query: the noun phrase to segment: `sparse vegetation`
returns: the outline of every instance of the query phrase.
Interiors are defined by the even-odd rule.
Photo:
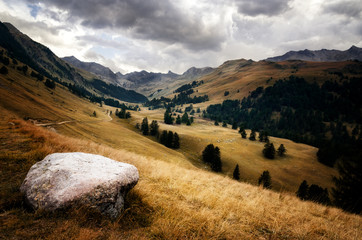
[[[263,171],[262,175],[259,177],[258,181],[258,185],[262,185],[263,188],[270,189],[272,188],[271,183],[271,177],[269,171]]]
[[[62,100],[59,96],[51,95],[43,88],[37,89],[33,87],[35,103],[26,98],[20,104],[1,88],[0,125],[2,144],[0,148],[1,167],[0,198],[1,219],[0,238],[9,239],[67,239],[71,238],[86,239],[115,239],[121,237],[127,239],[150,239],[154,238],[175,239],[182,237],[193,239],[236,239],[256,239],[261,238],[282,239],[286,238],[299,239],[353,239],[362,234],[360,226],[361,216],[344,213],[336,208],[318,205],[311,202],[303,202],[288,193],[280,193],[256,188],[250,184],[234,181],[228,177],[201,170],[191,164],[180,153],[195,143],[188,133],[197,134],[197,138],[203,139],[199,127],[188,128],[181,126],[161,125],[169,128],[182,130],[182,146],[180,151],[159,147],[159,144],[136,132],[134,125],[150,112],[145,111],[134,113],[130,123],[116,119],[110,122],[103,109],[96,105],[76,97],[60,87],[56,89],[64,99],[64,108],[52,108],[53,97]],[[137,185],[129,194],[126,200],[126,208],[122,217],[113,222],[88,209],[67,209],[50,213],[39,211],[34,212],[26,209],[18,189],[30,166],[50,153],[79,151],[100,154],[116,160],[133,164],[138,168],[142,177]],[[317,163],[309,160],[309,152],[314,152],[310,147],[293,143],[286,140],[272,138],[275,143],[288,142],[288,155],[298,167],[298,171],[308,174],[299,162],[307,163],[319,170],[321,175],[327,171]],[[77,111],[71,111],[71,118],[82,120],[82,124],[77,122],[66,125],[54,125],[58,134],[19,119],[25,116],[39,116],[52,120],[67,119],[71,106],[77,106]],[[34,80],[30,81],[22,75],[18,77],[10,68],[9,73],[16,83],[12,85],[6,80],[2,83],[22,94],[26,93],[23,86],[36,86]],[[205,133],[206,138],[216,142],[216,137],[209,134],[216,129],[223,132],[222,140],[238,138],[237,144],[244,142],[234,130],[208,126],[212,129]],[[260,143],[247,141],[250,153],[261,151]],[[219,145],[224,157],[231,151],[223,142]],[[99,117],[93,120],[88,116],[96,108]],[[273,176],[273,190],[279,174],[274,174],[273,170],[268,168]],[[303,148],[307,157],[297,155],[296,149]],[[157,114],[157,119],[162,122],[163,110]],[[252,155],[253,161],[262,161],[257,156]],[[12,106],[6,105],[5,98],[12,102]],[[247,160],[249,151],[241,156]],[[35,115],[26,111],[29,107]],[[228,143],[232,148],[237,145]],[[78,138],[65,137],[70,135]],[[5,111],[4,106],[10,109]],[[81,140],[77,137],[90,140]]]

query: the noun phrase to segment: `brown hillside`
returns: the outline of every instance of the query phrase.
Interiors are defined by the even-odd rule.
[[[291,75],[299,76],[304,78],[308,81],[313,82],[322,83],[327,80],[340,80],[338,74],[343,74],[346,76],[361,76],[362,63],[357,61],[335,62],[315,62],[293,61],[287,61],[278,63],[263,61],[256,62],[249,60],[240,59],[228,61],[221,65],[213,72],[199,79],[204,81],[204,84],[196,88],[198,91],[197,95],[202,95],[207,94],[210,99],[210,103],[219,103],[226,99],[241,99],[260,86],[269,86],[275,83],[276,80],[287,78]],[[224,96],[225,91],[229,91],[230,95]]]

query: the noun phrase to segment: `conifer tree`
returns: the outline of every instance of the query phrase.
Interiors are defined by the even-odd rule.
[[[309,187],[306,180],[304,180],[299,187],[297,192],[296,193],[297,197],[298,197],[302,200],[307,200],[308,196]]]
[[[171,114],[171,109],[169,108],[167,108],[166,112],[164,114],[164,120],[165,124],[173,124],[174,119]]]
[[[166,146],[167,141],[167,137],[168,135],[166,130],[163,130],[160,137],[160,143]]]
[[[213,144],[210,144],[206,146],[202,153],[202,158],[205,163],[211,163],[213,161],[214,153],[215,148]]]
[[[278,155],[280,156],[284,156],[286,152],[286,150],[283,144],[281,144],[277,150]]]
[[[215,126],[219,126],[219,124],[217,120],[215,120],[214,124]]]
[[[214,147],[214,145],[212,144],[208,144],[210,145],[207,145],[202,153],[202,157],[204,162],[210,164],[212,171],[219,172],[223,171],[222,170],[222,164],[220,154],[220,150],[218,147]]]
[[[237,129],[237,122],[234,121],[232,125],[232,129],[235,129],[233,130]]]
[[[227,127],[227,122],[225,121],[223,121],[222,127]]]
[[[233,172],[233,179],[238,180],[240,180],[240,175],[239,168],[238,164],[237,164]]]
[[[93,117],[97,117],[96,111],[93,112]]]
[[[262,175],[259,177],[258,181],[258,185],[261,185],[262,183],[263,188],[270,189],[271,189],[271,177],[269,171],[263,171]]]
[[[176,119],[176,124],[181,124],[181,118],[179,114]]]
[[[252,130],[249,137],[249,140],[254,141],[256,140],[256,134],[255,130]]]
[[[181,122],[187,124],[187,123],[189,120],[189,118],[187,112],[185,111],[186,112],[182,115]]]
[[[175,131],[173,138],[173,148],[177,149],[180,148],[179,136]]]
[[[159,126],[157,121],[155,120],[153,120],[150,125],[150,135],[152,136],[156,136],[158,134]]]
[[[245,130],[244,129],[241,133],[241,137],[244,139],[246,139],[247,135]]]
[[[211,169],[215,172],[221,172],[222,170],[222,165],[220,153],[220,149],[217,147],[215,147],[214,151],[214,155],[213,162],[211,164]]]
[[[239,133],[241,133],[245,130],[245,126],[244,123],[241,123],[239,126]]]
[[[275,155],[275,149],[273,143],[267,143],[264,145],[263,154],[266,158],[273,159],[274,159]]]
[[[148,121],[147,117],[145,117],[142,122],[141,126],[141,130],[143,134],[144,135],[148,135],[149,133],[149,128]]]
[[[171,132],[170,130],[167,134],[167,136],[166,147],[171,148],[173,147],[173,140],[174,138],[172,130]]]

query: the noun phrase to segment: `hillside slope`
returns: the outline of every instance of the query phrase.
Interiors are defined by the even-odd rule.
[[[349,77],[362,75],[362,63],[357,61],[333,62],[316,62],[292,61],[278,62],[278,63],[263,61],[255,62],[251,60],[239,59],[241,60],[233,60],[225,62],[211,73],[198,79],[205,82],[194,90],[198,90],[197,96],[208,94],[211,103],[219,103],[227,99],[241,99],[248,96],[250,92],[261,86],[265,87],[273,85],[278,79],[285,79],[292,75],[299,77],[303,77],[306,81],[321,84],[327,80],[339,80],[341,76],[345,76]],[[225,97],[225,91],[229,93]]]
[[[111,119],[107,114],[107,110],[115,110],[107,107],[102,108],[74,95],[58,84],[55,89],[51,90],[33,78],[25,77],[9,66],[9,74],[0,75],[0,138],[2,143],[0,147],[1,180],[0,189],[0,238],[31,239],[120,239],[169,239],[357,239],[362,233],[360,216],[345,213],[338,209],[301,201],[287,193],[278,193],[233,180],[228,177],[200,169],[190,164],[182,152],[169,149],[131,129],[127,120]],[[127,197],[125,211],[121,218],[111,221],[88,209],[71,209],[49,213],[39,211],[33,212],[25,208],[19,190],[20,185],[31,165],[53,152],[71,152],[78,151],[100,154],[116,160],[134,164],[140,171],[140,181]],[[36,126],[32,123],[49,123],[44,127]],[[138,113],[152,117],[150,113],[142,111]],[[191,128],[184,132],[194,131],[198,128]],[[92,115],[93,111],[97,111],[97,118]],[[33,122],[21,120],[31,118]],[[143,117],[139,115],[134,121]],[[71,121],[63,124],[64,120]]]
[[[29,37],[21,32],[9,23],[4,23],[0,22],[0,46],[7,52],[6,54],[11,58],[15,58],[36,72],[32,73],[37,76],[39,80],[44,79],[44,77],[62,84],[82,96],[89,98],[100,97],[104,98],[104,96],[118,99],[122,101],[133,102],[144,102],[148,99],[141,94],[131,90],[127,90],[121,87],[106,83],[102,80],[96,79],[96,76],[90,73],[76,69],[56,56],[49,48],[34,41]]]

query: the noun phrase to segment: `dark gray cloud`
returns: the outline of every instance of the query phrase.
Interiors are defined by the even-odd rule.
[[[324,5],[324,12],[329,13],[341,15],[343,15],[347,17],[360,18],[361,18],[362,12],[362,2],[360,1],[338,1],[336,2],[329,2]]]
[[[69,15],[69,21],[80,21],[83,26],[98,29],[110,28],[111,29],[121,29],[127,31],[131,36],[143,39],[160,41],[172,44],[177,43],[181,44],[192,50],[218,50],[225,39],[223,32],[215,26],[210,26],[201,21],[201,16],[188,14],[188,12],[183,11],[168,0],[105,0],[101,1],[97,0],[89,0],[85,1],[73,0],[46,0],[41,2],[48,6],[52,5],[60,9],[67,11]],[[31,3],[36,3],[39,1],[33,0],[27,0]]]
[[[242,14],[255,17],[256,16],[260,15],[273,16],[278,15],[286,11],[290,8],[288,4],[291,0],[235,0],[235,2],[238,7],[238,12]]]

